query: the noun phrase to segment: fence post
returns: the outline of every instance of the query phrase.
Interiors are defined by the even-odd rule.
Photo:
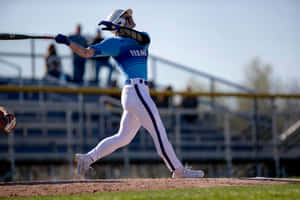
[[[66,114],[67,120],[66,118],[67,134],[67,159],[69,163],[69,164],[70,172],[69,170],[70,176],[73,176],[73,154],[72,147],[73,143],[72,140],[72,111],[68,110],[66,110]]]
[[[210,93],[215,93],[215,79],[214,78],[210,78]],[[214,108],[215,106],[215,97],[213,96],[211,96],[211,107]]]
[[[34,39],[32,39],[30,40],[31,50],[31,60],[32,74],[32,80],[34,80],[35,76],[35,43]]]
[[[130,158],[129,154],[128,147],[124,147],[123,150],[123,156],[124,170],[124,174],[126,178],[129,178],[130,176]]]
[[[257,126],[257,115],[258,107],[257,100],[255,97],[253,103],[252,120],[252,138],[253,152],[253,156],[255,168],[255,176],[260,176],[258,168],[258,143]]]
[[[20,70],[22,69],[18,70],[19,84],[20,88],[21,87],[22,89],[23,85],[22,70]],[[22,104],[24,100],[24,93],[23,92],[19,92],[19,102]]]
[[[180,124],[181,126],[180,119],[181,113],[180,111],[176,111],[174,112],[175,116],[175,143],[176,143],[175,150],[178,158],[181,160],[181,155],[182,157],[181,152],[181,128]]]
[[[98,105],[99,117],[99,126],[100,134],[103,134],[104,136],[105,132],[105,121],[104,117],[105,117],[104,115],[106,111],[105,112],[105,107],[103,99],[102,101],[102,96],[101,98],[100,96],[98,104],[99,106]]]
[[[14,133],[10,134],[8,136],[8,142],[9,148],[8,150],[10,159],[11,167],[11,181],[14,181],[15,167],[15,160],[14,145],[15,144],[14,141]]]
[[[81,152],[83,151],[83,130],[84,132],[83,127],[83,116],[85,115],[83,105],[84,107],[83,99],[83,95],[84,94],[80,93],[78,95],[78,127],[77,132],[78,130],[77,135],[78,133],[79,142],[78,151]]]
[[[280,160],[278,146],[278,141],[277,124],[277,113],[276,109],[277,109],[275,104],[275,100],[274,97],[271,101],[272,105],[272,130],[273,148],[273,156],[275,164],[275,167],[276,177],[280,177]]]
[[[157,59],[153,57],[151,57],[151,63],[152,75],[152,79],[155,84],[157,80]]]
[[[227,176],[230,177],[232,176],[232,170],[233,172],[232,165],[232,158],[231,143],[230,122],[230,115],[229,113],[225,113],[224,125],[225,141],[225,154],[227,166]]]

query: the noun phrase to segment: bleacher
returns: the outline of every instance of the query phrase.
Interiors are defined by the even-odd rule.
[[[9,137],[0,135],[0,158],[4,163],[25,162],[50,162],[73,163],[74,154],[80,152],[89,152],[100,140],[117,132],[122,111],[119,100],[108,95],[98,94],[61,93],[47,92],[16,92],[0,92],[0,105],[4,105],[7,109],[15,114],[17,118],[17,129]],[[175,107],[160,109],[160,113],[168,134],[168,137],[180,159],[185,162],[224,162],[231,166],[233,160],[242,162],[247,161],[251,162],[259,160],[269,161],[275,159],[273,128],[273,119],[269,116],[258,115],[253,118],[253,113],[243,113],[235,112],[226,107],[206,99],[198,98],[199,105],[210,108],[205,110],[186,109]],[[136,136],[128,146],[120,149],[103,160],[110,161],[125,162],[126,159],[132,161],[162,162],[157,154],[151,136],[142,127]],[[9,78],[0,78],[0,85],[41,87],[63,87],[76,88],[77,86],[46,80],[40,80]],[[295,159],[299,157],[298,145],[299,131],[283,142],[284,147],[280,146],[280,159]],[[242,119],[248,123],[247,127],[237,133],[230,125],[234,117]],[[191,123],[183,120],[183,115],[196,115],[197,119]],[[287,154],[283,152],[293,152],[293,154]]]
[[[13,152],[17,160],[35,159],[36,160],[50,159],[54,160],[61,159],[67,161],[71,159],[69,155],[78,152],[87,152],[101,139],[117,132],[122,111],[119,100],[115,100],[107,96],[93,95],[84,95],[82,105],[78,101],[78,95],[74,94],[34,93],[24,93],[20,102],[20,93],[5,92],[0,93],[1,104],[6,106],[12,112],[14,112],[17,118],[17,127],[13,135],[13,147],[10,147],[7,137],[1,136],[0,159],[9,159],[8,152]],[[210,152],[221,152],[224,147],[224,141],[223,130],[217,126],[212,126],[213,122],[208,120],[215,120],[212,113],[200,113],[194,110],[176,110],[162,109],[161,114],[167,130],[169,138],[174,145],[176,150],[188,155],[190,151],[197,152],[207,151]],[[128,147],[130,153],[134,153],[133,159],[149,159],[143,155],[151,155],[151,159],[159,159],[155,153],[153,142],[151,136],[142,128],[133,141]],[[196,122],[192,124],[182,122],[182,117],[177,115],[182,115],[187,113],[196,114],[199,116]],[[46,82],[25,80],[23,85],[46,85]],[[107,101],[115,106],[107,108],[104,101]],[[115,154],[116,158],[122,158],[122,155]],[[6,83],[14,83],[16,80],[10,80]],[[220,143],[218,147],[215,142]]]

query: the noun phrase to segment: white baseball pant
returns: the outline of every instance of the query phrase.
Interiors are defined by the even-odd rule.
[[[159,115],[158,109],[153,101],[150,96],[148,87],[143,79],[131,79],[129,85],[125,85],[122,91],[121,100],[122,106],[124,110],[122,116],[118,133],[110,137],[108,137],[99,142],[97,146],[91,150],[88,154],[95,161],[104,157],[110,154],[117,149],[130,143],[135,136],[139,128],[142,126],[150,133],[152,137],[157,151],[159,155],[164,161],[171,172],[178,168],[183,168],[182,163],[178,159],[167,137],[166,131],[164,126]]]

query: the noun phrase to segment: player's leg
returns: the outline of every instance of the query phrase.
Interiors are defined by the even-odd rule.
[[[144,112],[138,112],[138,116],[142,125],[148,130],[153,138],[156,148],[159,154],[163,159],[170,170],[173,173],[172,178],[200,178],[204,176],[204,172],[202,170],[196,171],[191,170],[184,168],[182,164],[177,157],[172,146],[169,141],[167,137],[166,131],[161,119],[157,108],[155,104],[149,95],[148,88],[141,86],[137,85],[135,86],[136,92],[138,97],[142,103],[144,108]]]
[[[110,154],[117,149],[130,143],[131,141],[135,136],[137,132],[140,127],[140,123],[135,116],[131,113],[125,110],[122,116],[120,126],[118,133],[112,136],[106,138],[99,142],[99,144],[86,155],[89,155],[95,161],[104,157]]]
[[[183,167],[181,163],[177,157],[172,146],[169,141],[167,137],[166,131],[162,122],[160,118],[158,110],[151,98],[147,87],[139,84],[135,85],[136,96],[139,101],[139,106],[137,106],[137,112],[136,114],[140,121],[143,127],[147,129],[151,135],[153,139],[158,153],[162,158],[171,172],[175,171],[175,169]]]
[[[86,154],[76,154],[78,163],[77,166],[77,171],[82,177],[88,169],[91,164],[96,161],[110,154],[116,150],[117,149],[130,143],[132,139],[133,139],[137,132],[140,127],[140,123],[138,119],[137,119],[135,115],[125,110],[122,115],[120,126],[118,133],[110,137],[108,137],[99,142],[98,145],[89,152]]]

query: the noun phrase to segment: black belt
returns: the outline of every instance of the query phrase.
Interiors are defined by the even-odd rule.
[[[138,82],[138,83],[148,85],[148,81],[147,81],[143,79],[139,79]],[[125,81],[125,85],[129,85],[133,83],[134,82],[130,79],[128,79]]]

